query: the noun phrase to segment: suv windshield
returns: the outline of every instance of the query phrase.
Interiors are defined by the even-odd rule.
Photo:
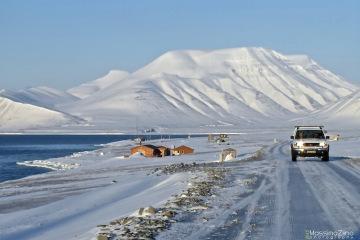
[[[322,130],[298,130],[296,133],[295,139],[301,139],[312,138],[321,139],[325,139],[325,138],[324,134]]]

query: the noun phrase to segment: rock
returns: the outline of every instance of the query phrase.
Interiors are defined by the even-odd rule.
[[[189,209],[191,211],[204,210],[208,209],[208,206],[204,205],[197,205],[199,206],[194,206]]]
[[[168,210],[164,212],[161,214],[165,217],[169,218],[173,218],[176,214],[176,212],[174,211]]]
[[[139,209],[135,212],[134,216],[144,217],[147,216],[151,216],[156,214],[156,209],[154,207],[150,206],[149,207],[143,208],[143,207]]]
[[[240,223],[240,220],[237,218],[231,221],[233,222],[231,223],[238,224]]]
[[[210,220],[208,218],[204,217],[202,219],[203,222],[208,222]]]
[[[108,226],[104,224],[99,224],[101,225],[97,225],[97,227],[102,228],[104,228]]]
[[[150,206],[144,209],[144,215],[152,215],[156,214],[156,209],[154,207]]]
[[[161,168],[156,168],[153,172],[153,173],[160,172],[163,174],[171,174],[179,172],[195,171],[200,169],[200,164],[198,164],[194,162],[195,163],[187,164],[183,163],[175,164],[168,165]]]
[[[186,190],[179,194],[174,196],[165,205],[165,207],[157,209],[151,206],[140,208],[130,216],[120,218],[113,220],[107,225],[99,225],[102,229],[97,236],[97,240],[124,239],[144,239],[154,239],[161,232],[170,228],[172,224],[182,219],[182,214],[190,214],[211,208],[211,202],[207,199],[216,197],[215,188],[221,187],[222,182],[225,178],[226,171],[222,168],[210,168],[203,164],[202,165],[194,163],[190,164],[179,163],[155,169],[155,172],[163,174],[170,174],[178,172],[191,171],[204,171],[203,175],[191,178],[191,182]],[[204,217],[199,221],[208,222],[210,218]],[[181,218],[175,218],[176,214],[180,214]],[[249,180],[242,183],[248,184]],[[232,224],[238,223],[237,221],[233,221]],[[113,183],[117,182],[114,179]]]
[[[107,240],[110,238],[106,235],[99,234],[97,237],[97,240]]]
[[[131,224],[133,222],[134,218],[128,217],[123,218],[120,222],[120,224],[125,225]]]
[[[138,211],[138,215],[141,216],[143,215],[144,209],[145,208],[140,208]]]

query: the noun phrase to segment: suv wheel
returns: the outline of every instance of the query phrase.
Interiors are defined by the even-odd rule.
[[[297,161],[297,156],[295,151],[291,150],[291,153],[292,161]]]
[[[322,156],[322,161],[329,161],[329,151],[327,151],[323,153],[325,154]]]

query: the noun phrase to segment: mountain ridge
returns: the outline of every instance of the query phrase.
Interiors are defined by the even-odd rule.
[[[28,129],[34,129],[48,127],[56,127],[64,125],[73,124],[79,124],[81,121],[77,118],[63,113],[37,106],[13,101],[7,98],[0,96],[0,131],[10,131]]]
[[[131,73],[120,70],[112,70],[104,76],[69,89],[65,93],[75,98],[70,101],[53,104],[56,110],[82,119],[86,119],[93,128],[108,129],[128,129],[134,126],[136,118],[139,125],[146,127],[156,127],[160,129],[184,127],[193,128],[212,126],[232,126],[236,127],[271,126],[304,116],[320,116],[317,112],[354,94],[360,90],[358,86],[324,68],[307,55],[285,55],[273,50],[259,47],[211,50],[178,50],[166,52],[143,67]]]
[[[64,111],[68,111],[73,114],[80,111],[80,116],[92,117],[100,113],[104,115],[109,123],[112,113],[117,121],[126,118],[144,117],[149,125],[159,124],[164,126],[166,122],[175,122],[169,125],[181,124],[177,120],[186,125],[188,121],[198,121],[197,125],[209,124],[228,121],[230,125],[245,122],[263,122],[270,119],[277,119],[312,112],[330,103],[335,102],[348,95],[358,88],[341,77],[323,68],[306,55],[284,55],[270,49],[260,48],[235,48],[227,49],[203,51],[199,50],[179,50],[166,52],[148,64],[111,85],[111,88],[104,88],[90,96],[79,101],[71,106],[65,106]],[[169,118],[154,116],[150,113],[165,111]],[[96,116],[97,120],[102,117]]]
[[[73,95],[81,99],[85,98],[103,89],[108,87],[124,78],[126,78],[129,74],[128,72],[120,70],[110,70],[106,75],[97,79],[93,81],[87,82],[80,85],[67,90],[68,93]]]
[[[3,90],[0,92],[0,96],[10,99],[13,101],[21,103],[25,103],[45,108],[56,109],[56,105],[70,103],[79,100],[77,97],[64,91],[44,86],[40,86],[36,87],[32,87],[20,90],[14,91],[7,90]]]

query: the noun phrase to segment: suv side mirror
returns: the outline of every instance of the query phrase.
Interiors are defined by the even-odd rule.
[[[294,136],[290,136],[290,139],[294,139]]]
[[[330,139],[330,137],[328,136],[326,136],[326,139]]]

